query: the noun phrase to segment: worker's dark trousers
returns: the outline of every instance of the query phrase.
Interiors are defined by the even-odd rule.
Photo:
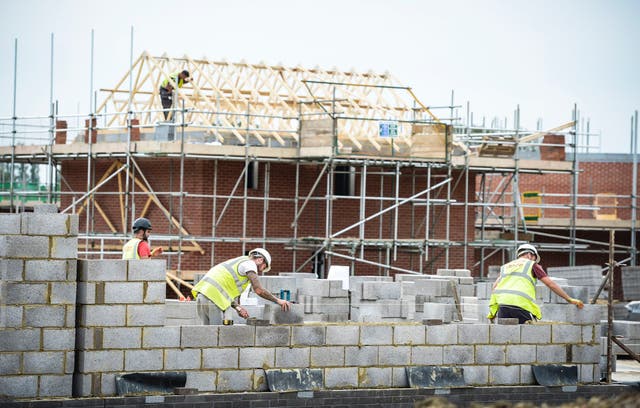
[[[519,318],[519,324],[522,324],[526,322],[531,320],[535,320],[535,317],[528,311],[516,306],[506,305],[500,305],[498,310],[497,317],[500,318]]]
[[[169,116],[170,113],[168,109],[170,109],[172,105],[172,92],[171,92],[166,89],[162,87],[160,87],[160,91],[161,103],[164,110],[163,115],[164,113],[164,119],[167,120]]]

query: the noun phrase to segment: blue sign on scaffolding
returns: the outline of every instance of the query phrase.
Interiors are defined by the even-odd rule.
[[[394,138],[398,136],[398,123],[395,121],[379,121],[379,137],[387,137]]]

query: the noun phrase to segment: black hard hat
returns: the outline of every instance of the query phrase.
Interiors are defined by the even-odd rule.
[[[190,74],[188,70],[183,70],[182,73],[185,77],[190,77]]]
[[[146,218],[139,218],[134,221],[132,228],[134,233],[141,229],[146,230],[150,230],[152,229],[150,221]]]

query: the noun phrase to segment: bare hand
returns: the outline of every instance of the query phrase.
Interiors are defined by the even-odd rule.
[[[163,249],[161,247],[157,247],[153,249],[151,253],[151,256],[157,256],[162,254],[163,253]]]
[[[278,300],[277,302],[280,306],[282,311],[289,311],[291,308],[291,303],[285,300],[279,299]]]
[[[249,315],[248,311],[240,306],[238,306],[237,305],[236,310],[239,316],[245,319],[246,319],[250,316]]]

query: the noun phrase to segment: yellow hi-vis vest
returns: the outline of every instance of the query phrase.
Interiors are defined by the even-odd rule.
[[[232,300],[239,296],[250,283],[249,279],[245,276],[241,276],[238,271],[238,268],[241,263],[250,259],[248,256],[241,256],[216,265],[208,271],[208,273],[192,288],[192,293],[195,299],[197,293],[201,293],[214,303],[219,308],[224,311],[230,307]]]
[[[139,244],[142,240],[137,238],[133,238],[127,242],[123,247],[123,252],[122,259],[140,259],[138,252],[138,248]]]
[[[167,85],[169,85],[169,77],[177,86],[179,88],[183,87],[184,81],[182,78],[179,78],[180,71],[172,73],[168,78],[167,78],[162,82],[161,87],[166,89]]]
[[[535,287],[537,280],[533,275],[532,271],[534,262],[523,258],[519,258],[501,267],[501,278],[492,294],[490,304],[497,309],[498,305],[507,305],[516,306],[528,311],[538,319],[542,318],[539,306],[535,303],[536,293]],[[491,310],[491,314],[495,315],[494,310]]]

